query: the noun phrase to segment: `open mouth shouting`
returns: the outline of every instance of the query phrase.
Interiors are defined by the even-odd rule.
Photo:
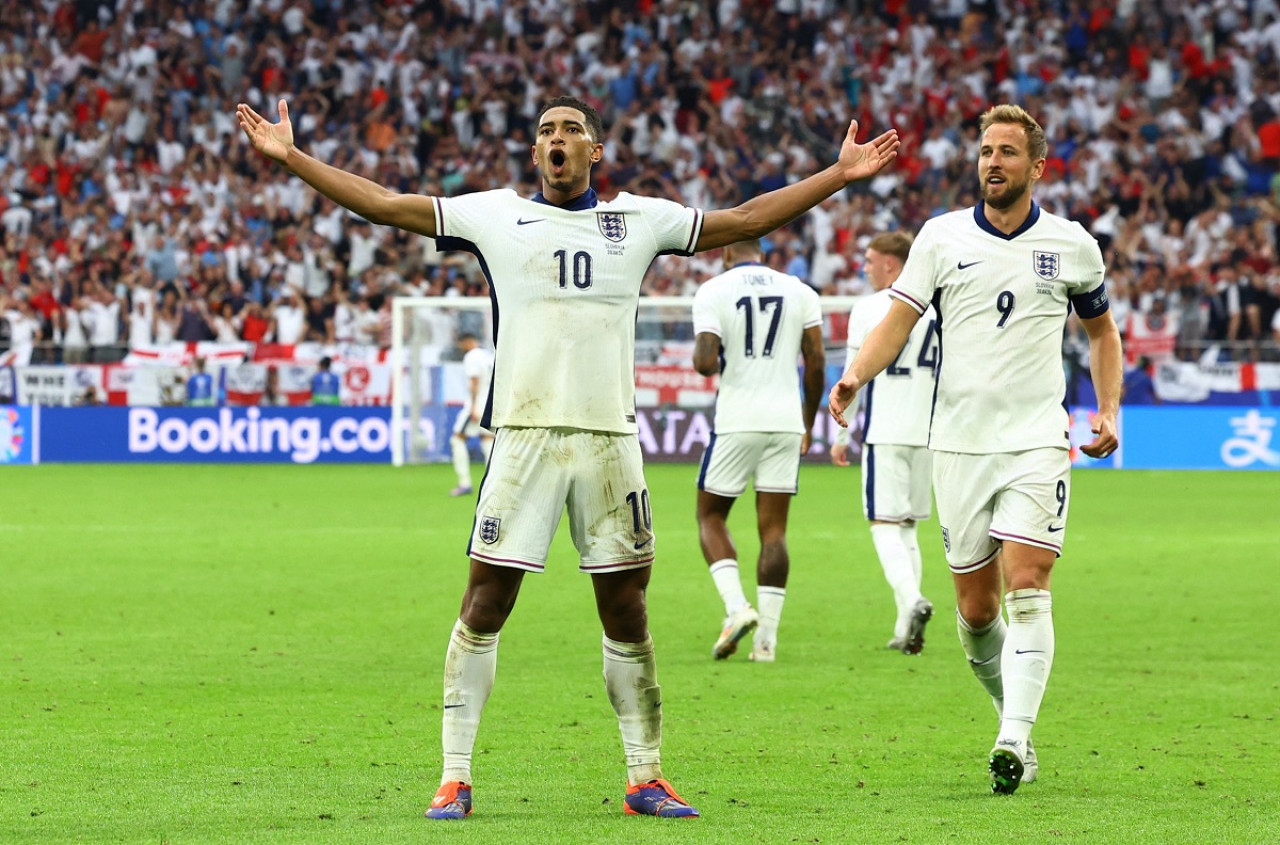
[[[548,155],[548,162],[550,171],[552,175],[557,176],[563,175],[567,161],[566,153],[561,149],[557,148],[550,151]]]

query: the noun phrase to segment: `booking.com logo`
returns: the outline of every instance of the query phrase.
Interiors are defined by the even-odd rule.
[[[390,422],[377,417],[358,418],[340,417],[329,424],[327,432],[321,419],[314,417],[264,417],[258,408],[248,407],[239,416],[229,408],[220,408],[217,415],[189,419],[173,416],[162,418],[154,408],[134,408],[129,411],[128,449],[131,454],[148,454],[158,450],[171,454],[179,454],[189,450],[199,454],[285,454],[295,463],[312,463],[323,453],[336,452],[341,454],[386,452],[390,446]]]

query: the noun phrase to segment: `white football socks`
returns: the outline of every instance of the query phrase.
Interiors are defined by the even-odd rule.
[[[1052,665],[1055,646],[1051,596],[1048,590],[1024,589],[1010,592],[1004,597],[1009,619],[1008,633],[1003,646],[1001,663],[1003,675],[1004,703],[999,740],[1025,743],[1036,720]]]
[[[914,584],[917,594],[921,591],[923,569],[922,556],[918,541],[918,527],[915,521],[898,524],[899,529],[903,544],[906,549],[912,564],[912,570],[914,574]]]
[[[618,642],[603,636],[603,671],[607,694],[617,716],[623,743],[629,783],[633,785],[662,777],[660,765],[660,751],[662,731],[661,691],[656,678],[656,659],[652,640],[649,636],[641,643]]]
[[[903,637],[908,633],[912,609],[921,595],[919,582],[910,550],[904,540],[903,533],[899,525],[890,523],[873,523],[870,527],[871,534],[886,580],[893,591],[897,610],[894,632],[896,637]]]
[[[776,650],[778,630],[786,593],[786,587],[757,586],[759,622],[753,640],[755,646],[763,646],[771,650]]]
[[[496,673],[498,634],[485,634],[473,630],[459,619],[453,628],[445,660],[442,729],[442,744],[444,763],[441,785],[456,780],[471,784],[471,759],[482,711],[493,688]]]
[[[453,437],[450,440],[453,467],[458,479],[458,486],[468,488],[472,486],[471,477],[470,456],[466,441]]]
[[[727,558],[712,563],[709,568],[714,583],[724,603],[726,616],[731,616],[744,608],[749,604],[744,593],[739,574],[737,559]]]
[[[964,653],[975,676],[992,698],[997,714],[1002,716],[1004,697],[1002,678],[1002,651],[1005,645],[1008,628],[1001,614],[983,628],[975,629],[957,611],[957,629]]]

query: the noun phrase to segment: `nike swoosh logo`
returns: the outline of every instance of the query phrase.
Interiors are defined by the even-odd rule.
[[[528,220],[520,219],[517,220],[517,225],[525,225],[538,222],[543,222],[546,218],[540,218],[536,219],[532,219]]]
[[[461,707],[466,706],[463,704],[446,704],[443,709],[452,709]]]
[[[650,538],[640,542],[633,543],[634,550],[639,550],[646,546],[650,543],[652,538]]]
[[[963,270],[976,265],[983,262],[980,260],[966,264],[962,262],[958,262],[957,269],[959,270]]]
[[[1024,650],[1016,649],[1015,654],[1019,655],[1035,653],[1046,653],[1042,650]]]
[[[1055,527],[1050,525],[1047,530],[1051,533],[1055,533],[1063,530],[1064,526],[1059,526]]]

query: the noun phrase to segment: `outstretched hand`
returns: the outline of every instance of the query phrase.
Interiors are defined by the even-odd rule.
[[[853,119],[841,147],[838,162],[843,171],[846,181],[851,182],[869,178],[875,175],[896,158],[900,142],[896,129],[891,129],[874,139],[864,144],[857,144],[856,137],[859,127],[857,121]]]
[[[830,390],[828,398],[828,411],[835,421],[842,427],[848,427],[848,422],[844,413],[856,396],[860,386],[856,377],[847,372]]]
[[[250,141],[259,152],[274,160],[283,162],[294,145],[292,126],[289,116],[287,103],[283,98],[278,101],[279,123],[272,124],[244,103],[238,104],[236,113],[239,124]]]

